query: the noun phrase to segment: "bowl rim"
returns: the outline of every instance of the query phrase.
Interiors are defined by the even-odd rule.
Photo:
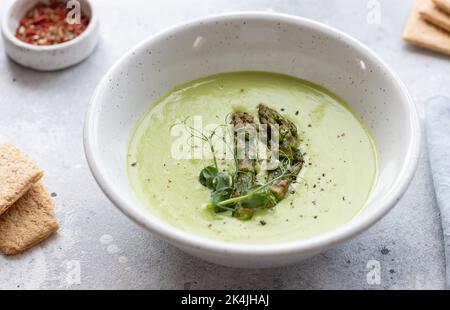
[[[85,154],[90,168],[93,175],[102,190],[114,205],[138,224],[172,244],[185,249],[188,248],[216,254],[245,255],[256,255],[260,257],[267,257],[286,254],[317,252],[349,239],[367,229],[378,221],[392,209],[406,191],[413,177],[418,164],[421,140],[421,127],[416,107],[406,87],[400,79],[381,58],[365,45],[359,41],[339,30],[321,23],[306,18],[280,13],[253,11],[243,11],[217,14],[193,19],[176,24],[149,37],[132,48],[113,65],[99,83],[91,99],[85,120],[84,137]],[[394,185],[389,193],[378,202],[379,207],[369,212],[363,217],[356,217],[349,222],[333,230],[310,238],[276,244],[245,244],[226,242],[207,238],[190,233],[173,226],[142,208],[135,207],[114,190],[114,187],[105,176],[104,168],[99,160],[96,130],[100,100],[97,100],[111,75],[128,59],[135,53],[145,48],[160,38],[177,32],[190,26],[215,22],[229,21],[229,19],[266,19],[270,21],[280,21],[310,28],[329,35],[337,35],[340,39],[372,60],[385,70],[398,90],[404,97],[403,103],[409,113],[411,141],[408,146],[408,151],[403,165]]]
[[[9,28],[8,24],[10,20],[11,11],[16,4],[17,6],[20,1],[24,2],[28,0],[11,0],[10,4],[3,14],[2,27],[2,31],[4,35],[5,39],[7,39],[13,44],[21,48],[39,52],[46,51],[54,51],[70,47],[79,43],[85,39],[89,36],[94,32],[97,26],[98,22],[98,18],[96,8],[92,0],[84,0],[90,8],[91,13],[90,20],[87,28],[80,35],[73,39],[62,43],[51,45],[35,45],[24,42],[20,40],[14,35]]]

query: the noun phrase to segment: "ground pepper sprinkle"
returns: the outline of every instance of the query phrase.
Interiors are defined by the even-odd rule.
[[[19,26],[16,32],[16,37],[21,40],[32,45],[51,45],[63,43],[71,40],[75,38],[85,31],[89,23],[89,17],[82,15],[80,24],[69,24],[66,19],[70,11],[66,6],[66,2],[56,1],[50,1],[49,4],[43,3],[39,3],[30,10],[27,13],[20,21]]]

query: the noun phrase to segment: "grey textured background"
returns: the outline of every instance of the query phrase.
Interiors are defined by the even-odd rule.
[[[7,258],[0,255],[0,289],[12,288],[129,289],[139,288],[152,289],[268,288],[313,289],[420,289],[441,289],[445,287],[445,268],[440,220],[434,194],[426,152],[424,152],[415,178],[407,193],[395,209],[377,225],[355,239],[295,266],[266,270],[239,270],[212,265],[191,257],[159,240],[130,221],[112,206],[99,189],[91,176],[84,157],[82,141],[82,124],[89,99],[98,81],[115,60],[139,41],[166,27],[190,18],[216,13],[240,10],[265,10],[288,13],[314,19],[340,29],[361,40],[382,56],[399,74],[409,88],[421,111],[426,98],[438,94],[449,95],[450,58],[407,46],[400,38],[412,1],[400,0],[375,1],[381,4],[381,23],[376,25],[366,22],[369,0],[284,0],[280,1],[258,0],[241,1],[235,0],[174,0],[156,1],[134,0],[96,0],[99,10],[101,25],[101,41],[95,53],[81,65],[55,73],[40,73],[25,69],[9,61],[4,53],[0,53],[0,140],[10,139],[35,158],[46,173],[45,182],[50,192],[56,193],[57,214],[62,228],[58,234],[42,245],[20,256]],[[381,284],[372,286],[366,281],[369,260],[379,261],[381,269]],[[7,1],[0,1],[0,14],[4,11]],[[80,282],[76,276],[80,270]]]

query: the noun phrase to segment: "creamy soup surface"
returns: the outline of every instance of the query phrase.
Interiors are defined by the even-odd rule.
[[[329,91],[309,82],[283,75],[261,72],[235,72],[206,77],[175,88],[155,102],[137,124],[131,138],[127,160],[127,166],[130,182],[136,196],[150,212],[179,229],[212,239],[230,242],[253,244],[264,244],[294,241],[315,236],[334,229],[348,222],[358,214],[367,202],[377,177],[377,158],[375,144],[366,126],[349,108],[343,101]],[[242,221],[224,213],[216,214],[204,208],[212,192],[199,183],[199,173],[206,166],[211,164],[212,159],[174,159],[172,147],[179,137],[174,135],[173,128],[183,120],[200,116],[203,124],[224,124],[231,113],[241,110],[255,115],[260,102],[277,111],[295,124],[302,141],[300,147],[305,154],[305,162],[296,183],[292,185],[288,196],[271,209],[258,211],[250,221]]]

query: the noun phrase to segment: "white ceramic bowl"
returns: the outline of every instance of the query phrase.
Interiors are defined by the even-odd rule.
[[[151,37],[134,48],[115,64],[100,83],[92,99],[86,119],[84,141],[87,158],[92,171],[99,185],[112,202],[127,215],[145,228],[186,252],[211,262],[231,266],[256,268],[286,265],[307,258],[360,233],[382,218],[399,200],[413,177],[419,155],[420,135],[419,121],[414,104],[405,87],[395,74],[371,51],[361,43],[339,31],[313,21],[288,15],[249,12],[219,15],[196,20],[172,27]],[[132,129],[136,122],[151,106],[153,101],[173,87],[200,77],[222,72],[256,70],[277,72],[306,79],[324,86],[342,97],[364,120],[371,130],[378,145],[379,157],[379,177],[375,188],[366,207],[356,218],[340,228],[310,239],[287,243],[267,245],[245,245],[215,241],[184,232],[151,215],[134,196],[127,177],[125,159]]]
[[[37,46],[26,43],[16,38],[15,35],[20,20],[26,13],[30,9],[43,0],[14,0],[6,11],[2,21],[2,35],[6,52],[9,57],[14,61],[26,67],[41,71],[51,71],[63,69],[79,63],[88,57],[94,50],[99,38],[99,25],[98,18],[91,0],[79,0],[82,12],[90,17],[90,22],[86,30],[80,35],[74,39],[61,44],[46,46]]]

